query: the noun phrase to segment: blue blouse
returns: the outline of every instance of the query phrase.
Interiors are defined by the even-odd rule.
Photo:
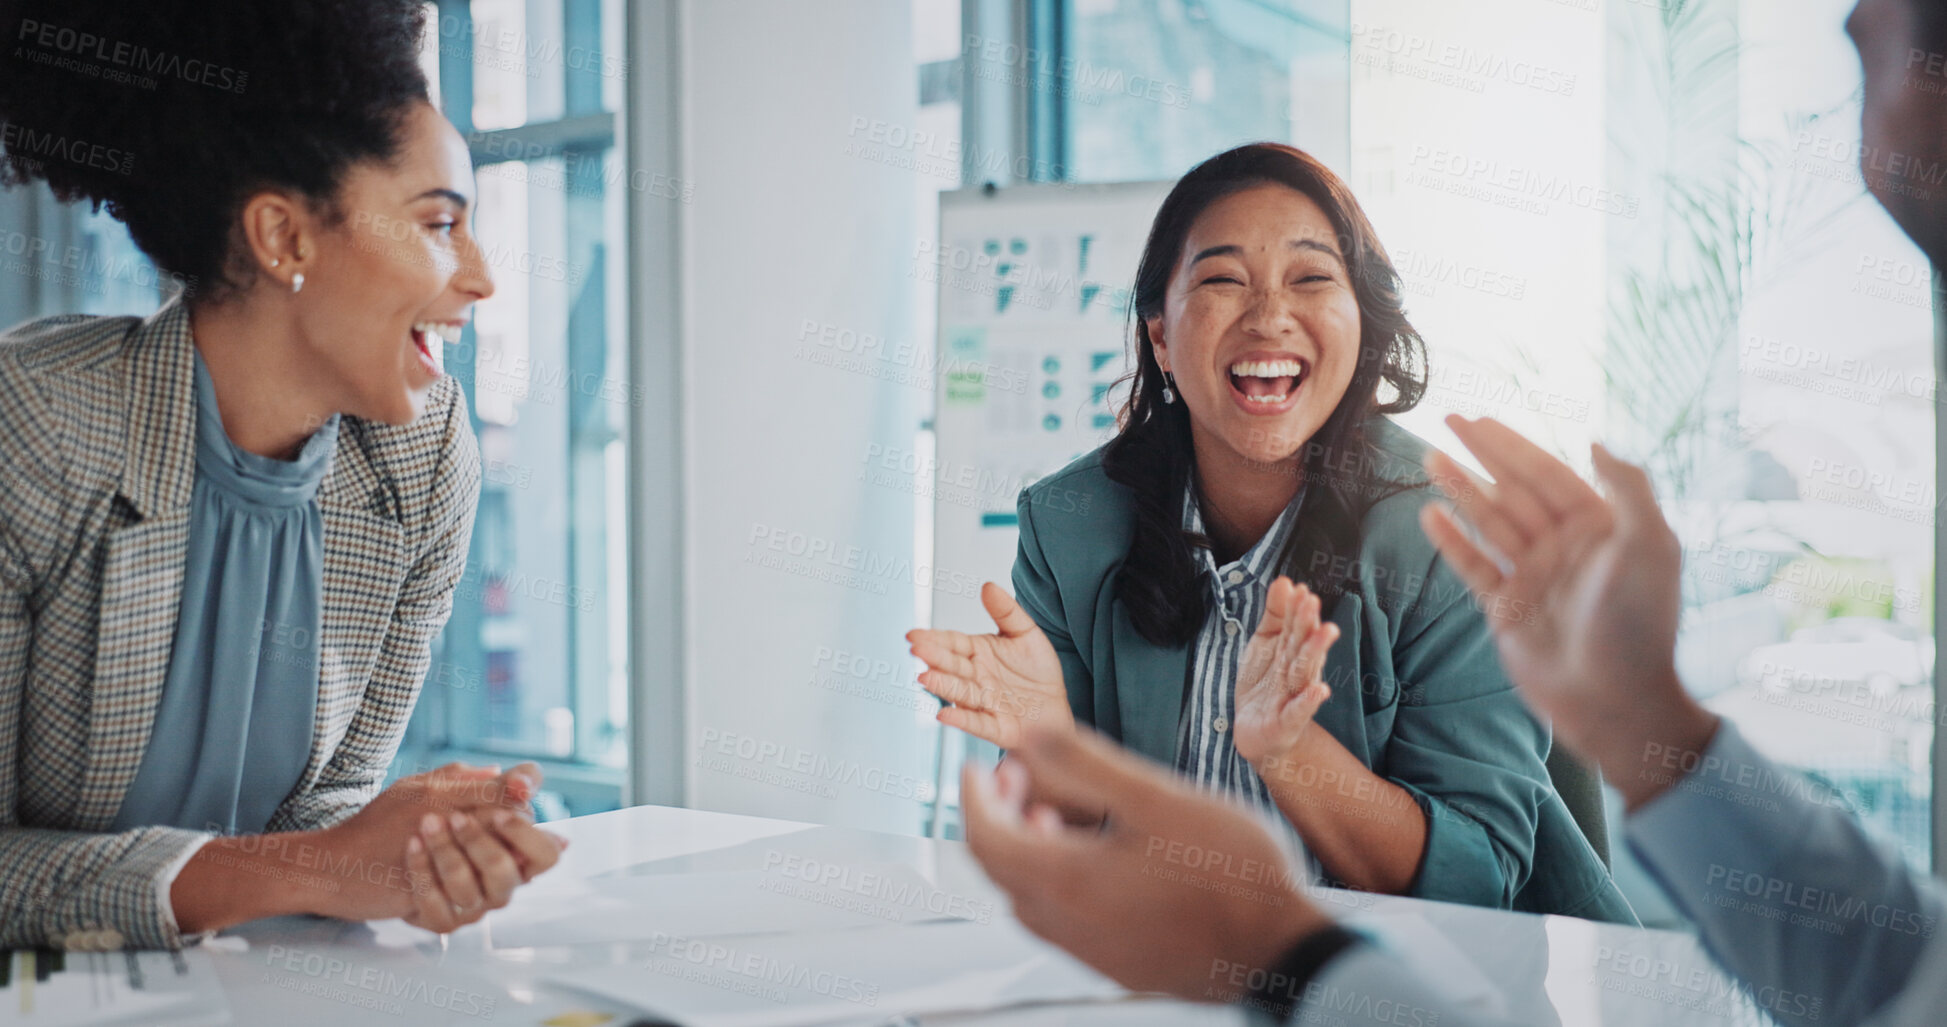
[[[162,825],[230,834],[260,832],[300,780],[311,750],[319,677],[317,644],[322,614],[322,522],[315,498],[335,451],[339,419],[335,416],[306,441],[296,459],[287,462],[250,453],[232,444],[223,426],[207,369],[197,353],[194,372],[197,401],[196,464],[182,596],[167,674],[150,741],[111,830]]]

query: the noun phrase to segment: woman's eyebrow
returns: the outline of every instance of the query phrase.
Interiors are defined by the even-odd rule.
[[[1217,256],[1228,255],[1235,255],[1241,252],[1241,248],[1233,243],[1206,248],[1195,255],[1190,263],[1192,266],[1205,259]]]
[[[1308,238],[1293,240],[1289,243],[1290,247],[1297,249],[1312,249],[1330,256],[1343,262],[1343,257],[1336,248],[1318,240]]]
[[[1296,249],[1312,249],[1330,256],[1343,262],[1343,258],[1336,248],[1315,239],[1292,239],[1288,245]],[[1219,256],[1241,254],[1241,247],[1234,244],[1224,244],[1207,248],[1197,253],[1190,263],[1190,267],[1204,259]]]
[[[469,205],[469,199],[464,195],[452,189],[441,187],[425,191],[417,196],[413,197],[413,202],[429,198],[443,198],[451,201],[463,210]]]

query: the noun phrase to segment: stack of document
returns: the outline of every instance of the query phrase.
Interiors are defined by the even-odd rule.
[[[649,941],[645,955],[625,963],[565,970],[549,976],[549,984],[595,995],[683,1027],[754,1027],[889,1020],[898,1016],[991,1010],[1027,1004],[1108,1000],[1128,995],[1119,985],[1035,937],[1006,917],[985,924],[962,920],[913,925],[709,938],[670,935]]]
[[[95,953],[40,950],[0,951],[0,1022],[35,1027],[202,1027],[230,1023],[230,1010],[208,955],[200,951]]]
[[[858,862],[845,864],[838,874],[795,875],[763,870],[606,875],[539,885],[487,919],[493,946],[499,948],[641,941],[660,935],[696,937],[808,931],[959,920],[986,922],[1005,917],[1004,899],[990,890],[943,889],[905,864]]]
[[[489,918],[489,942],[495,949],[577,947],[567,961],[541,978],[549,987],[598,998],[653,1019],[686,1027],[781,1027],[788,1024],[884,1023],[901,1016],[971,1013],[1031,1005],[1127,1000],[1127,990],[1020,927],[990,883],[955,874],[924,875],[909,863],[783,858],[775,850],[760,864],[744,858],[720,858],[716,870],[666,861],[538,887]],[[1368,911],[1349,921],[1428,974],[1464,1005],[1491,1016],[1506,1012],[1507,1001],[1463,952],[1418,914]]]

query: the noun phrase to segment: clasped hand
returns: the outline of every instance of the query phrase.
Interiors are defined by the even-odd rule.
[[[506,905],[515,889],[555,865],[567,841],[535,826],[527,809],[540,781],[539,767],[524,763],[503,774],[490,767],[471,767],[456,763],[395,782],[355,816],[320,833],[319,847],[341,853],[389,853],[403,874],[386,874],[383,883],[355,882],[348,888],[340,881],[337,908],[322,911],[354,920],[401,916],[409,923],[443,934]]]

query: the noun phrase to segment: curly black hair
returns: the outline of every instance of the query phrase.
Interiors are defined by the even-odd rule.
[[[44,180],[62,201],[91,200],[126,225],[134,242],[157,264],[207,300],[247,284],[252,274],[240,255],[238,215],[247,198],[269,188],[302,194],[330,220],[342,216],[334,201],[344,174],[355,164],[396,159],[406,114],[429,93],[417,56],[425,19],[419,0],[176,0],[0,0],[0,186]]]

